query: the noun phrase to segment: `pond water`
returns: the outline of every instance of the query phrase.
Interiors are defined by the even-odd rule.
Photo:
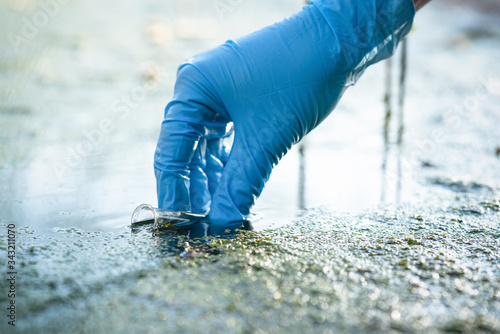
[[[222,1],[174,0],[166,2],[129,0],[123,2],[74,0],[45,9],[35,0],[11,0],[0,3],[0,73],[0,222],[2,226],[0,253],[6,259],[7,224],[15,224],[18,234],[18,260],[23,279],[18,288],[18,332],[164,332],[202,332],[223,329],[238,332],[325,331],[398,331],[479,330],[499,332],[499,240],[500,158],[495,153],[500,144],[500,12],[495,2],[481,2],[480,10],[454,1],[435,1],[418,14],[408,45],[404,146],[390,145],[387,157],[387,171],[383,174],[384,63],[371,67],[355,87],[351,88],[331,116],[304,140],[305,159],[303,192],[299,183],[300,156],[297,146],[278,164],[255,207],[257,235],[214,246],[221,255],[190,262],[164,252],[169,241],[142,232],[132,237],[128,227],[133,209],[141,203],[156,204],[153,155],[165,105],[171,97],[177,64],[184,58],[278,20],[299,9],[303,1]],[[393,63],[393,95],[397,97],[400,53]],[[390,143],[396,143],[396,116],[391,123]],[[1,283],[1,303],[7,305],[5,281]],[[207,322],[203,329],[196,324],[198,318]],[[13,329],[2,320],[1,331]]]
[[[63,226],[106,231],[123,229],[133,208],[143,202],[156,204],[155,185],[152,170],[152,158],[164,107],[171,96],[177,64],[185,57],[280,19],[300,8],[300,1],[280,1],[269,4],[242,2],[216,11],[214,6],[197,1],[164,3],[130,1],[114,15],[114,5],[105,1],[99,11],[94,10],[95,4],[76,1],[61,6],[46,25],[37,29],[32,38],[19,41],[9,34],[22,37],[29,24],[41,9],[27,0],[3,4],[4,43],[13,47],[3,49],[1,82],[4,98],[1,107],[2,126],[1,175],[2,209],[3,219],[24,222],[40,230]],[[383,120],[384,66],[379,64],[370,69],[359,83],[349,91],[331,117],[306,138],[306,180],[304,197],[307,207],[323,206],[342,211],[373,207],[381,202],[384,189],[386,202],[415,201],[423,190],[414,178],[403,177],[400,197],[393,182],[385,186],[381,171],[383,152],[382,130]],[[430,123],[438,121],[454,103],[459,103],[489,76],[498,76],[498,25],[493,17],[490,24],[469,9],[456,8],[453,13],[461,20],[441,19],[434,5],[418,16],[415,30],[409,42],[408,93],[406,103],[406,147],[427,136]],[[295,148],[282,161],[273,174],[254,210],[264,218],[264,227],[272,221],[291,222],[298,212],[299,156]],[[494,106],[499,97],[489,94],[475,110],[473,122],[480,122],[484,132],[495,136],[498,115],[484,106]],[[392,149],[388,164],[389,174],[397,175],[396,150]],[[406,167],[406,177],[413,171],[415,163]],[[157,86],[146,80],[152,78],[160,81]],[[426,160],[427,151],[420,160]]]

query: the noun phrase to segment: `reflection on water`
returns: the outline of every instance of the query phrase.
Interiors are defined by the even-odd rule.
[[[398,133],[397,142],[398,146],[403,146],[403,138],[405,125],[404,124],[404,107],[406,91],[407,60],[408,54],[407,55],[408,43],[408,39],[405,39],[401,45],[400,78],[399,82],[398,109]]]
[[[299,165],[298,188],[298,210],[304,210],[306,207],[306,159],[307,161],[306,154],[306,149],[307,147],[306,140],[304,140],[299,143],[298,151],[299,155]]]
[[[404,143],[403,138],[405,125],[404,124],[404,105],[406,90],[407,56],[407,50],[408,38],[401,43],[401,49],[399,75],[399,79],[397,88],[398,94],[398,118],[397,137],[396,141],[397,175],[395,195],[395,202],[398,203],[401,201],[402,184],[402,151]],[[386,193],[388,185],[387,178],[387,171],[388,159],[390,155],[391,146],[390,134],[392,118],[392,93],[394,89],[392,82],[393,72],[393,63],[392,59],[387,59],[385,69],[385,90],[384,97],[385,113],[383,131],[384,146],[382,166],[381,202],[386,203]]]
[[[0,218],[43,231],[58,227],[76,227],[89,230],[117,231],[125,228],[135,207],[141,203],[156,203],[152,158],[165,105],[171,97],[177,64],[184,58],[278,20],[296,11],[304,1],[279,0],[271,2],[255,1],[232,2],[232,8],[221,17],[214,9],[211,2],[192,1],[196,6],[180,1],[157,3],[130,1],[115,16],[115,4],[104,0],[96,12],[94,2],[75,1],[63,6],[47,25],[40,28],[16,50],[6,46],[0,52],[0,170]],[[369,69],[355,87],[349,89],[333,114],[306,138],[306,143],[293,148],[276,168],[253,211],[265,218],[254,227],[261,229],[273,223],[284,224],[293,221],[299,211],[320,206],[342,211],[374,207],[383,202],[419,200],[423,185],[411,174],[416,170],[420,173],[419,163],[405,163],[414,149],[426,163],[444,168],[447,163],[440,161],[440,147],[418,142],[433,136],[429,129],[442,122],[441,116],[453,105],[463,103],[483,78],[498,77],[498,26],[469,10],[456,9],[444,20],[438,3],[419,12],[408,52],[408,76],[401,75],[390,86],[407,83],[404,120],[406,124],[404,145],[388,150],[389,134],[380,136],[381,127],[384,122],[384,63]],[[500,142],[497,126],[496,95],[489,94],[459,127],[464,133],[457,145],[492,143],[489,151],[493,153]],[[0,6],[1,45],[11,46],[7,32],[21,34],[24,28],[23,17],[31,18],[40,10],[33,1],[11,1]],[[400,89],[398,101],[391,100],[398,108],[399,129],[402,129],[404,89]],[[143,90],[151,80],[159,82],[155,90]],[[481,126],[481,133],[468,125],[469,121]]]
[[[384,100],[385,112],[383,132],[384,146],[382,168],[382,178],[381,197],[381,201],[385,203],[386,197],[386,176],[388,153],[389,155],[390,142],[389,138],[392,115],[392,58],[385,61],[385,89]]]

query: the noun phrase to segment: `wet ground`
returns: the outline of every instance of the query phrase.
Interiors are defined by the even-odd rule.
[[[387,170],[383,173],[384,64],[373,66],[345,97],[332,116],[305,140],[305,191],[299,195],[299,154],[295,148],[276,169],[254,210],[261,219],[256,222],[257,231],[229,241],[208,241],[208,251],[190,261],[178,256],[186,247],[183,239],[148,234],[147,230],[133,235],[128,227],[131,211],[142,202],[155,203],[152,157],[164,107],[172,93],[176,66],[183,58],[277,20],[297,10],[303,1],[175,1],[165,2],[129,0],[118,5],[110,1],[74,1],[44,9],[34,0],[9,0],[0,5],[1,48],[0,53],[0,213],[0,258],[5,258],[2,277],[7,275],[8,224],[16,225],[16,333],[118,333],[209,332],[431,332],[500,332],[500,157],[495,153],[500,145],[500,23],[494,2],[478,2],[481,12],[454,2],[436,1],[419,13],[408,47],[408,74],[405,110],[405,141],[401,149],[392,143],[387,154]],[[9,286],[4,278],[0,282],[0,303],[7,308]],[[397,96],[398,54],[394,62],[394,102]],[[15,332],[2,315],[0,332]],[[391,123],[390,143],[395,142],[396,116]]]

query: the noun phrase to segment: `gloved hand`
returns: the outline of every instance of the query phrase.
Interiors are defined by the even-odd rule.
[[[312,2],[290,18],[185,60],[179,67],[173,100],[167,106],[155,157],[155,169],[159,207],[179,211],[191,211],[195,213],[209,213],[209,234],[216,235],[239,228],[248,217],[250,209],[261,192],[273,168],[289,149],[328,116],[338,102],[347,87],[354,84],[368,66],[392,55],[401,39],[410,31],[415,11],[413,0],[318,0]],[[234,122],[234,140],[229,157],[224,156],[223,138],[231,133]]]

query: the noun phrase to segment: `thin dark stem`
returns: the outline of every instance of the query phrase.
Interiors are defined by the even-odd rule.
[[[391,108],[392,100],[392,60],[390,57],[386,62],[385,85],[385,89],[384,100],[385,110],[384,125],[383,134],[385,149],[388,149],[390,142],[389,136],[390,134],[390,126],[392,115],[392,106]]]
[[[407,62],[407,38],[402,43],[401,48],[402,48],[400,68],[399,92],[398,105],[398,132],[397,143],[399,147],[403,144],[403,139],[405,127],[404,124],[404,106],[406,91],[406,84]]]
[[[392,98],[392,60],[388,59],[385,63],[385,93],[383,98],[385,107],[385,112],[383,132],[384,148],[383,154],[382,169],[381,201],[385,203],[386,197],[387,180],[386,178],[388,157],[389,153],[390,143],[390,126],[392,115],[392,110],[391,106]]]
[[[306,205],[305,187],[306,181],[306,145],[303,140],[299,145],[298,149],[299,153],[299,173],[298,196],[298,206],[299,210],[305,209]]]

